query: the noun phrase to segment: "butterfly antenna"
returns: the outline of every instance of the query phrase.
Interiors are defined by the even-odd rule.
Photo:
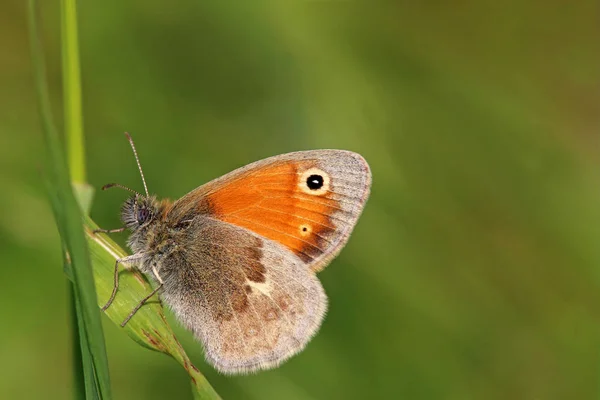
[[[149,194],[146,183],[139,159],[133,140],[131,136],[128,132],[124,132],[130,144],[134,154],[138,167],[141,177],[145,191],[147,197]]]
[[[117,187],[128,191],[133,193],[141,197],[143,197],[141,194],[134,190],[120,184],[116,183],[110,183],[105,185],[100,189],[102,190],[106,190],[113,187]]]

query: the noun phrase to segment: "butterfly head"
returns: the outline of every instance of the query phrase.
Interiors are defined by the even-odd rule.
[[[156,199],[153,197],[144,196],[136,194],[126,200],[121,209],[121,219],[125,226],[132,231],[136,231],[141,228],[149,225],[158,214],[158,207]]]

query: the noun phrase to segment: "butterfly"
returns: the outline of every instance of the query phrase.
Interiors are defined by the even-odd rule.
[[[224,374],[238,374],[273,368],[302,350],[319,329],[327,309],[327,297],[316,273],[325,268],[345,245],[370,194],[371,174],[369,166],[362,156],[354,152],[339,150],[300,151],[267,158],[238,169],[193,190],[176,201],[160,200],[149,194],[136,149],[130,135],[126,133],[136,159],[145,190],[145,195],[118,184],[109,184],[102,188],[119,187],[134,193],[124,203],[121,210],[122,228],[95,231],[109,233],[130,230],[128,245],[134,254],[116,261],[114,290],[103,310],[108,308],[118,292],[118,264],[131,264],[156,282],[155,289],[139,303],[122,325],[126,324],[143,305],[157,292],[179,321],[203,344],[207,361]]]

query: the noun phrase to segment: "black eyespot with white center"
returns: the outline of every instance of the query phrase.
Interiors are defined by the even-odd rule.
[[[137,215],[137,219],[139,224],[142,224],[147,221],[150,217],[150,211],[146,208],[140,208],[138,211]]]
[[[309,189],[314,190],[318,190],[323,187],[324,181],[324,180],[323,176],[315,174],[312,174],[307,178],[306,183]]]
[[[300,174],[298,182],[298,188],[304,193],[313,196],[323,196],[330,192],[330,187],[331,179],[329,174],[325,171],[317,167],[313,167],[305,170]]]

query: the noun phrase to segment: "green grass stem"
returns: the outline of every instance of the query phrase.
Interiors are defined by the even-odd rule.
[[[38,29],[37,5],[35,0],[29,0],[29,21],[32,58],[38,100],[42,123],[46,154],[45,171],[48,175],[49,194],[59,232],[66,252],[65,261],[71,265],[76,313],[82,358],[83,373],[85,380],[86,398],[112,399],[107,358],[100,314],[98,307],[92,268],[82,224],[81,209],[71,186],[69,173],[63,149],[52,117],[41,42]],[[85,176],[83,166],[83,154],[80,163],[78,174],[80,178]],[[65,93],[66,99],[71,95]]]
[[[76,0],[61,0],[61,34],[62,56],[63,93],[65,131],[70,175],[73,183],[86,183],[86,177],[85,156],[82,113],[80,68],[78,44]]]

